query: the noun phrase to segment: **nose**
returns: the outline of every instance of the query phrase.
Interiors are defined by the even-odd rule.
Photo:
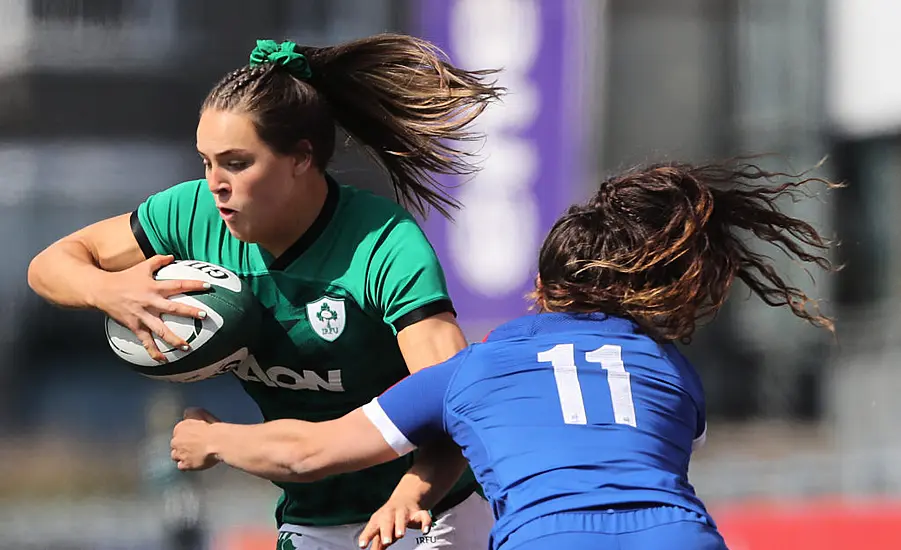
[[[217,170],[211,170],[207,175],[208,186],[212,194],[219,196],[227,194],[230,192],[230,186],[227,180],[220,175]]]

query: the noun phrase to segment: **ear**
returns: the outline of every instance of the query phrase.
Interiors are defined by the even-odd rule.
[[[297,145],[293,156],[294,160],[294,175],[298,176],[309,170],[313,164],[312,146],[309,140],[301,140]]]

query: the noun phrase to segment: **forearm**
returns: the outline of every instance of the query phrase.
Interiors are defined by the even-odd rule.
[[[431,509],[447,494],[465,470],[467,463],[460,450],[448,437],[421,446],[419,454],[411,469],[402,477],[391,498],[415,499],[422,509]],[[398,342],[409,369],[413,373],[448,360],[466,347],[466,340],[453,315],[448,312],[418,322],[398,334]]]
[[[420,448],[420,452],[413,465],[397,485],[392,497],[401,497],[417,501],[422,509],[432,509],[450,491],[467,467],[467,462],[460,450],[450,439],[433,442]]]
[[[63,307],[84,308],[95,307],[95,297],[98,291],[103,285],[103,278],[107,273],[97,266],[91,252],[82,244],[76,241],[61,241],[49,247],[33,259],[28,269],[28,284],[40,296],[52,303]]]
[[[266,423],[253,425],[243,425],[224,423],[210,424],[209,452],[222,462],[232,467],[262,478],[274,481],[308,482],[319,479],[327,475],[326,469],[328,465],[316,462],[321,449],[313,437],[307,437],[307,432],[315,428],[314,424],[296,420],[277,420]]]

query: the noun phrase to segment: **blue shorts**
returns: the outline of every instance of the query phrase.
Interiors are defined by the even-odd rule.
[[[504,550],[559,550],[563,549],[606,550],[661,550],[680,549],[703,550],[727,550],[725,543],[715,526],[704,516],[682,508],[670,506],[658,506],[647,508],[565,513],[557,514],[536,519],[515,530],[498,548]]]

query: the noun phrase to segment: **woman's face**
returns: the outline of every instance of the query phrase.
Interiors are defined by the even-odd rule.
[[[202,113],[197,128],[197,149],[205,168],[205,175],[220,215],[233,236],[242,241],[252,243],[264,242],[280,233],[279,221],[287,219],[283,211],[291,206],[297,176],[309,168],[309,160],[300,161],[297,156],[279,154],[261,140],[249,115],[235,112],[208,109]]]

